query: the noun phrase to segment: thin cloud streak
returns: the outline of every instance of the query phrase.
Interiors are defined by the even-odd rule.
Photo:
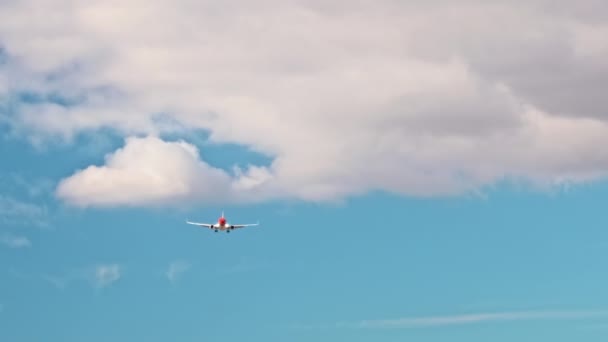
[[[108,265],[100,265],[96,267],[95,274],[95,279],[96,287],[100,288],[107,287],[121,278],[121,269],[120,265],[116,264],[112,264]]]
[[[377,320],[366,320],[358,322],[355,326],[359,328],[410,328],[419,327],[442,326],[470,324],[492,322],[519,321],[542,320],[563,320],[580,319],[604,316],[608,315],[608,311],[522,311],[520,312],[478,313],[470,314],[441,316],[411,317],[395,319]],[[339,327],[345,324],[338,324]]]
[[[5,235],[0,235],[0,244],[2,244],[10,248],[20,248],[31,247],[31,242],[27,237],[21,236],[16,236],[9,234],[3,234]]]
[[[111,264],[100,264],[77,268],[69,270],[60,274],[50,274],[46,273],[40,274],[35,274],[27,273],[11,268],[9,271],[12,276],[16,278],[31,281],[44,281],[59,290],[64,290],[75,283],[82,283],[90,285],[94,289],[99,290],[111,286],[118,281],[124,276],[125,267],[117,263]]]
[[[0,195],[0,223],[8,225],[33,225],[39,227],[48,227],[48,212],[46,207],[24,202],[8,196]]]
[[[181,274],[189,270],[191,266],[188,262],[181,260],[180,260],[172,262],[169,266],[169,268],[166,273],[166,276],[171,283],[172,283],[176,282]]]

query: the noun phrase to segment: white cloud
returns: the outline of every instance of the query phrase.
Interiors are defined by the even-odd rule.
[[[64,200],[82,206],[97,205],[101,206],[116,205],[165,204],[173,201],[202,200],[229,200],[231,195],[230,188],[233,181],[228,174],[221,170],[212,167],[201,161],[196,147],[181,141],[175,142],[166,142],[154,137],[128,138],[124,147],[107,156],[105,165],[88,167],[61,181],[57,189],[57,195]]]
[[[48,102],[17,104],[11,123],[36,138],[47,133],[70,137],[77,132],[104,127],[116,128],[126,136],[209,129],[213,141],[243,144],[275,158],[271,167],[250,169],[245,176],[224,174],[193,157],[191,146],[132,139],[101,168],[92,167],[65,181],[59,192],[66,199],[90,205],[167,203],[189,197],[226,201],[214,196],[242,186],[240,201],[281,196],[310,200],[333,200],[375,189],[420,196],[460,194],[510,177],[542,185],[603,179],[608,173],[608,152],[596,147],[608,142],[608,98],[602,94],[608,85],[608,50],[604,46],[606,4],[599,2],[553,2],[534,0],[524,3],[467,1],[422,3],[407,1],[320,2],[264,1],[255,5],[237,0],[225,2],[185,1],[178,7],[166,0],[124,4],[91,1],[77,4],[63,0],[23,1],[0,4],[0,39],[10,57],[1,70],[10,94],[25,90],[62,96],[69,106]],[[159,155],[178,153],[171,161],[183,163],[187,171],[171,170],[148,154],[144,160],[128,151],[150,152],[142,145],[159,146]],[[154,168],[137,179],[130,178],[142,162]],[[129,185],[125,191],[114,192],[116,181]],[[90,194],[98,194],[100,198],[82,199]],[[157,120],[160,112],[171,120]],[[97,187],[90,184],[91,178],[101,182]],[[87,193],[75,186],[84,183]],[[194,181],[191,171],[203,180]],[[165,26],[155,25],[161,17]],[[176,177],[169,185],[167,176]]]
[[[608,311],[523,311],[519,312],[481,313],[446,316],[437,316],[417,317],[382,320],[368,320],[360,322],[354,326],[362,328],[397,328],[420,327],[456,325],[482,323],[487,322],[510,321],[547,320],[558,320],[579,319],[595,317],[608,315]],[[350,324],[338,324],[341,326]]]
[[[27,237],[21,236],[17,236],[10,234],[7,233],[5,234],[0,235],[0,244],[3,244],[8,247],[13,248],[21,248],[28,247],[32,246],[30,241]]]
[[[121,269],[120,265],[116,264],[109,264],[107,265],[100,265],[96,267],[95,272],[95,284],[97,288],[103,288],[108,286],[117,281],[121,278]]]
[[[171,263],[170,264],[166,274],[167,277],[170,282],[173,283],[178,280],[181,275],[185,272],[189,270],[191,266],[188,262],[182,260],[178,260]]]

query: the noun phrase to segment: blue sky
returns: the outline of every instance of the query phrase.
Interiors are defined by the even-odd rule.
[[[2,233],[26,237],[32,245],[14,249],[5,244],[1,249],[0,339],[15,341],[47,340],[62,341],[202,340],[233,341],[321,340],[391,341],[408,337],[427,342],[448,339],[468,341],[534,339],[600,341],[608,323],[603,261],[608,242],[602,199],[608,191],[601,183],[554,194],[537,193],[505,186],[487,192],[485,197],[461,197],[449,199],[417,199],[373,193],[335,205],[273,202],[246,206],[194,206],[188,209],[77,209],[66,207],[45,193],[35,196],[13,182],[3,182],[3,195],[33,207],[46,209],[38,218],[45,226],[34,225],[27,213],[16,213],[22,222],[2,224]],[[78,148],[42,153],[15,141],[3,140],[3,180],[20,174],[29,186],[39,180],[52,179],[67,169],[90,163],[92,158]],[[454,321],[467,315],[505,312],[524,317],[519,320],[489,320],[465,324],[360,327],[361,321],[450,316]],[[222,209],[233,222],[262,221],[262,226],[226,234],[215,233],[183,224],[186,217],[214,221]],[[100,265],[119,265],[118,279],[102,287],[93,274]],[[218,148],[212,154],[242,158],[246,153]],[[171,282],[167,273],[171,263],[184,266]],[[529,311],[548,316],[540,319],[524,318]],[[565,312],[565,317],[551,317],[557,312]],[[51,164],[45,160],[62,160]]]
[[[369,2],[193,1],[156,0],[119,6],[102,1],[21,0],[0,2],[0,341],[288,341],[505,341],[600,341],[608,329],[608,302],[604,261],[608,244],[604,199],[608,194],[608,109],[606,61],[608,57],[608,6],[596,1],[568,2],[556,7],[543,0],[482,2],[466,0],[439,2],[374,0]],[[227,235],[185,224],[186,219],[214,223],[223,210],[231,223],[262,223]]]

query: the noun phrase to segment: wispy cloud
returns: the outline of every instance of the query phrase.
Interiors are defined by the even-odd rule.
[[[52,195],[54,186],[54,182],[52,180],[44,178],[30,179],[21,174],[16,173],[12,173],[7,175],[0,175],[0,185],[4,189],[12,190],[17,192],[27,194],[30,198],[41,197],[47,195]]]
[[[394,319],[366,320],[354,324],[344,323],[338,323],[338,326],[345,327],[372,328],[408,328],[438,326],[460,325],[491,322],[512,321],[547,320],[564,320],[589,318],[608,315],[608,311],[521,311],[517,312],[479,313],[456,315],[436,316],[414,317],[410,317]]]
[[[6,234],[0,235],[0,244],[2,244],[8,247],[13,248],[23,248],[32,246],[30,241],[27,237],[21,236],[17,236],[10,234]]]
[[[51,274],[47,273],[41,274],[30,274],[14,269],[9,270],[12,276],[23,279],[47,282],[59,290],[63,290],[74,283],[85,283],[99,290],[106,287],[110,286],[123,277],[124,273],[124,267],[116,263],[110,264],[100,264],[78,268],[74,268],[65,272]]]
[[[43,275],[42,278],[50,283],[55,287],[58,289],[65,289],[70,281],[72,280],[70,276],[66,276],[60,277],[62,276]]]
[[[31,274],[16,270],[17,269],[11,269],[10,272],[14,277],[30,281],[37,281],[42,280],[49,283],[54,287],[61,290],[65,289],[72,282],[78,280],[86,280],[91,278],[89,275],[85,271],[79,270],[73,270],[65,273],[61,275],[41,274]]]
[[[191,268],[191,264],[189,262],[182,260],[176,260],[171,263],[166,273],[168,280],[172,283],[176,282],[180,276],[182,274],[187,271]]]
[[[0,223],[5,224],[19,224],[17,225],[31,224],[40,227],[48,227],[48,212],[46,207],[30,203],[23,202],[14,198],[2,195],[0,195]]]
[[[117,264],[111,264],[107,265],[100,265],[96,267],[95,274],[95,284],[97,288],[103,288],[108,286],[115,282],[121,278],[121,266]]]
[[[270,264],[261,260],[257,260],[252,258],[246,257],[241,257],[237,263],[232,266],[222,270],[222,274],[230,274],[248,272],[254,271],[268,267]]]

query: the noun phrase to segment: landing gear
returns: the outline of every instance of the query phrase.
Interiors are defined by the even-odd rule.
[[[215,232],[216,233],[219,231],[216,229]]]
[[[230,233],[231,229],[227,229],[227,231],[225,232]]]

